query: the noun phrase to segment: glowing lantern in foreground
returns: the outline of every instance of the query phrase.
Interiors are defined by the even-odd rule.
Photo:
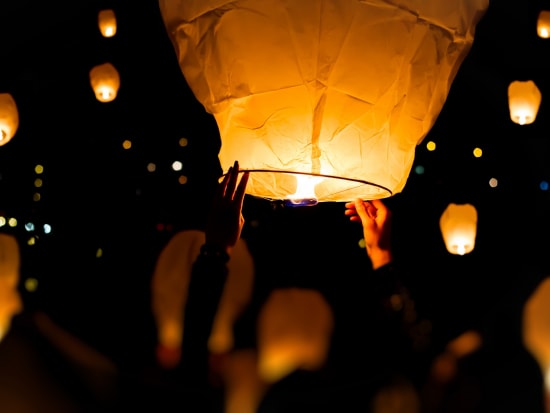
[[[0,146],[3,146],[11,140],[15,134],[19,125],[19,118],[17,106],[11,94],[7,93],[2,93],[0,96]]]
[[[13,316],[22,310],[22,302],[17,289],[19,280],[20,262],[20,255],[18,243],[14,236],[0,233],[0,341],[3,339],[9,330]]]
[[[545,387],[545,395],[546,411],[550,413],[550,303],[550,277],[543,280],[538,286],[526,303],[523,310],[523,323],[522,327],[523,341],[526,348],[536,360],[541,368]]]
[[[334,323],[332,311],[321,293],[315,290],[296,288],[275,289],[270,295],[259,316],[258,331],[259,372],[262,379],[269,383],[274,383],[297,369],[315,370],[320,368],[325,362],[329,347]]]
[[[540,11],[538,16],[537,23],[537,33],[539,37],[546,39],[550,37],[550,11],[542,10],[544,11]]]
[[[105,37],[113,37],[116,33],[117,28],[116,17],[114,11],[110,9],[102,10],[98,13],[98,24],[101,34]]]
[[[196,97],[216,120],[222,141],[219,157],[224,172],[238,159],[241,169],[252,171],[246,193],[263,198],[285,200],[301,206],[326,201],[347,201],[357,198],[383,198],[403,190],[413,163],[415,149],[432,127],[446,99],[452,82],[473,41],[476,24],[488,7],[488,0],[421,1],[417,0],[302,0],[298,1],[270,0],[259,1],[243,0],[159,0],[160,8],[169,36],[173,42],[182,72]]]
[[[451,254],[462,255],[469,253],[474,249],[477,229],[477,211],[473,205],[469,204],[460,204],[450,203],[440,217],[440,229],[447,249]]]
[[[534,122],[536,118],[541,100],[541,93],[536,85],[531,79],[527,81],[514,81],[509,84],[508,91],[509,106],[510,116],[513,122],[522,125],[530,124]]]
[[[200,248],[205,242],[204,232],[199,230],[184,230],[175,234],[161,252],[157,260],[152,280],[152,308],[157,326],[159,349],[157,355],[161,364],[169,369],[179,364],[181,347],[184,331],[184,312],[192,266],[199,254]],[[213,326],[208,345],[211,352],[216,353],[222,353],[231,349],[233,345],[233,323],[249,301],[251,295],[254,275],[254,267],[252,257],[244,240],[240,238],[233,250],[228,265],[229,271]]]
[[[111,102],[116,98],[120,84],[120,78],[117,70],[111,63],[105,63],[104,64],[98,65],[92,68],[90,72],[90,80],[92,88],[98,101],[103,102]]]

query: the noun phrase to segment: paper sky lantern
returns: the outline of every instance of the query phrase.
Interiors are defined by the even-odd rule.
[[[541,11],[540,11],[538,16],[537,23],[537,33],[540,38],[546,39],[550,37],[550,11],[545,10]]]
[[[545,387],[545,395],[546,411],[550,413],[550,277],[547,277],[541,282],[527,301],[523,310],[523,318],[522,331],[523,341],[526,348],[536,360],[541,368]]]
[[[268,383],[274,383],[297,369],[316,370],[323,366],[329,349],[334,323],[332,311],[322,294],[316,290],[299,288],[282,288],[273,291],[261,310],[258,321],[258,352],[259,356],[258,365],[260,377]]]
[[[112,37],[116,34],[117,26],[116,17],[114,11],[110,9],[101,10],[98,14],[98,24],[100,31],[103,36],[108,38]]]
[[[508,88],[509,110],[512,121],[520,125],[525,125],[533,123],[535,121],[541,101],[541,93],[535,83],[531,80],[525,81],[514,81],[510,83]]]
[[[213,353],[218,354],[225,353],[231,350],[234,344],[233,329],[234,324],[251,299],[253,287],[255,270],[253,258],[244,239],[239,239],[232,251],[232,253],[227,265],[229,271],[214,322],[208,344],[209,350]]]
[[[462,255],[468,254],[474,249],[477,230],[477,211],[473,205],[469,204],[460,204],[450,203],[444,211],[440,218],[440,228],[445,244],[446,248],[451,254]]]
[[[10,329],[12,317],[23,309],[22,301],[17,289],[18,287],[20,267],[20,255],[19,246],[15,237],[11,235],[0,233],[0,341],[4,338]]]
[[[19,125],[19,118],[17,106],[11,94],[7,93],[0,93],[0,146],[2,146],[9,142],[14,137]]]
[[[241,169],[251,171],[246,193],[254,196],[301,205],[311,205],[318,202],[387,197],[403,190],[413,163],[415,149],[432,127],[442,108],[459,67],[472,45],[476,25],[488,7],[488,0],[455,0],[437,1],[409,0],[302,0],[298,1],[280,0],[158,0],[168,34],[174,45],[181,70],[195,96],[215,118],[221,137],[220,162],[224,172],[238,159]]]
[[[117,69],[110,63],[105,63],[93,67],[90,72],[90,82],[97,100],[101,102],[111,102],[116,98],[120,85],[120,79]]]
[[[222,376],[224,383],[224,413],[257,413],[257,409],[268,386],[259,375],[257,365],[257,354],[255,350],[251,349],[240,349],[227,354],[224,358],[222,370]]]
[[[174,235],[162,250],[157,260],[152,280],[152,308],[157,328],[157,338],[161,351],[158,355],[162,364],[166,367],[175,367],[179,362],[180,353],[184,330],[184,311],[192,267],[200,252],[200,247],[205,243],[205,235],[203,231],[197,230],[183,230]],[[233,323],[249,301],[251,295],[254,276],[254,266],[252,257],[244,240],[239,239],[232,251],[231,257],[227,264],[229,271],[214,322],[208,344],[210,351],[214,353],[222,353],[230,350],[233,345]]]

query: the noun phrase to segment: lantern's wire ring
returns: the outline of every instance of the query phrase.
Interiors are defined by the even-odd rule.
[[[277,170],[267,169],[240,169],[239,171],[240,173],[247,172],[252,173],[256,172],[275,173],[281,173],[295,175],[301,175],[316,176],[326,178],[336,179],[340,180],[344,180],[358,183],[362,185],[369,185],[380,189],[387,192],[391,198],[393,192],[388,188],[382,185],[374,183],[369,181],[357,179],[338,176],[332,175],[312,173],[305,172]],[[221,175],[225,176],[226,174]]]

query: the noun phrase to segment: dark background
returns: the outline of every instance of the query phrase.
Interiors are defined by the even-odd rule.
[[[52,1],[21,0],[0,3],[0,92],[10,92],[18,105],[21,125],[12,141],[0,148],[0,213],[18,219],[18,226],[0,228],[17,236],[22,249],[21,289],[27,310],[43,309],[59,324],[122,365],[136,366],[153,357],[154,329],[150,305],[150,281],[158,253],[174,233],[185,228],[202,228],[210,196],[221,171],[217,157],[220,141],[215,123],[189,91],[166,33],[156,1]],[[550,182],[550,123],[547,95],[550,91],[550,41],[536,36],[536,16],[549,5],[543,0],[493,0],[477,29],[474,44],[457,75],[445,105],[433,129],[417,149],[415,163],[404,191],[387,200],[394,213],[394,240],[396,255],[405,266],[407,279],[422,311],[433,321],[435,342],[443,343],[512,302],[523,299],[539,275],[548,269],[549,193],[540,183]],[[302,208],[283,208],[264,200],[246,198],[244,211],[247,222],[244,232],[256,261],[260,288],[291,284],[315,286],[324,290],[352,288],[351,277],[369,266],[364,252],[358,245],[362,229],[345,218],[343,204],[325,204]],[[439,229],[439,217],[449,202],[474,204],[478,212],[478,229],[475,250],[466,256],[454,256],[446,252]],[[512,80],[534,80],[543,96],[535,124],[520,126],[510,121],[506,89]],[[88,78],[91,66],[109,61],[120,71],[121,85],[117,100],[106,104],[95,100]],[[97,27],[97,12],[107,7],[115,11],[119,28],[114,38],[102,38]],[[43,186],[35,187],[35,165],[44,165]],[[38,290],[29,293],[22,285],[29,277],[38,280]],[[182,161],[182,171],[171,170],[173,161]],[[471,153],[476,146],[484,150],[481,159]],[[425,148],[430,140],[438,145],[433,153]],[[121,146],[126,139],[133,141],[130,151]],[[44,223],[52,226],[51,235],[42,231]],[[489,179],[498,178],[498,187],[490,188]],[[149,163],[157,164],[155,173],[146,170]],[[35,231],[24,229],[28,222],[34,223]],[[187,139],[187,146],[179,146],[180,137]],[[185,185],[178,182],[181,176],[187,177]],[[32,236],[37,243],[27,245]],[[95,256],[100,247],[104,255]],[[32,200],[40,192],[40,201]]]

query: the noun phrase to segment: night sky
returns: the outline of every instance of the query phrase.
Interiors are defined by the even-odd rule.
[[[1,226],[0,231],[17,235],[22,256],[21,289],[27,310],[44,309],[58,324],[122,364],[143,363],[142,357],[152,356],[154,329],[150,306],[150,283],[156,258],[167,241],[180,229],[202,228],[212,191],[221,172],[217,157],[220,142],[216,124],[192,95],[185,82],[163,24],[156,1],[52,1],[20,0],[1,4],[0,49],[0,92],[10,92],[18,105],[20,126],[13,140],[0,148],[0,216],[17,218],[17,227]],[[550,41],[536,36],[536,15],[546,6],[543,0],[494,0],[477,28],[474,44],[456,76],[447,101],[433,129],[417,149],[415,163],[404,191],[387,200],[394,217],[394,243],[396,256],[407,269],[406,276],[419,306],[434,323],[435,339],[441,343],[482,321],[504,304],[520,300],[536,278],[548,269],[550,214],[550,109],[546,97],[550,90]],[[256,260],[259,291],[281,285],[313,286],[326,290],[352,288],[349,275],[369,266],[363,250],[358,247],[362,229],[345,218],[343,204],[321,204],[314,207],[284,208],[264,200],[246,198],[244,210],[246,225],[243,233]],[[439,229],[439,217],[449,202],[474,204],[478,212],[478,229],[475,250],[466,256],[454,256],[446,252]],[[534,80],[543,96],[535,124],[520,126],[510,121],[506,89],[512,80]],[[122,83],[117,100],[107,104],[96,101],[87,78],[91,66],[108,61],[117,67]],[[97,28],[97,12],[105,7],[115,10],[119,30],[114,38],[102,38]],[[38,280],[37,291],[27,291],[23,284],[28,278]],[[476,146],[484,151],[482,158],[472,156]],[[438,147],[431,153],[425,145],[432,140]],[[172,170],[174,161],[182,162],[182,170]],[[489,187],[490,178],[498,179],[498,187]],[[44,234],[43,225],[51,225],[52,233]],[[125,140],[133,142],[130,150],[122,147]],[[35,166],[42,165],[44,172],[37,176]]]

